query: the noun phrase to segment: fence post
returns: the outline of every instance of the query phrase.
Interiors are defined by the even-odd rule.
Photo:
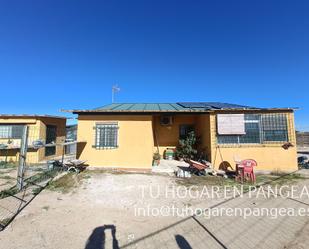
[[[19,159],[19,163],[17,179],[17,186],[18,190],[22,190],[24,183],[24,174],[26,163],[26,158],[28,146],[28,127],[29,126],[25,125],[23,130],[23,134],[21,140],[20,152]]]

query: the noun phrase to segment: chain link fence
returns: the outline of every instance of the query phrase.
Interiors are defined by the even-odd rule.
[[[0,231],[4,229],[16,216],[27,205],[47,186],[48,182],[56,176],[60,172],[64,170],[63,164],[64,160],[75,159],[75,154],[70,153],[70,155],[66,155],[66,131],[55,126],[47,126],[43,132],[41,127],[36,127],[24,125],[6,125],[0,127]]]

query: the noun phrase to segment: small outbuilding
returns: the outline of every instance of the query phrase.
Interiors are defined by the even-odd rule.
[[[50,144],[54,143],[57,144],[65,142],[66,130],[66,118],[64,117],[45,115],[18,115],[0,114],[0,161],[15,162],[19,160],[19,155],[21,143],[21,139],[23,135],[24,126],[28,126],[28,140],[27,163],[38,163],[62,155],[63,151],[63,146],[59,145],[55,146],[36,148],[33,144],[34,141],[41,141],[45,144]]]

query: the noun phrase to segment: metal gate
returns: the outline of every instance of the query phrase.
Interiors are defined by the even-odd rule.
[[[37,128],[30,127],[26,125],[6,125],[4,130],[2,126],[2,136],[0,136],[0,231],[4,229],[16,216],[20,211],[34,199],[36,195],[42,191],[47,186],[48,182],[56,176],[62,169],[58,168],[50,167],[52,160],[63,160],[64,156],[57,158],[55,154],[50,152],[55,151],[57,146],[62,146],[64,149],[64,145],[55,143],[55,129],[46,127],[46,139],[40,139],[41,131]],[[42,155],[48,155],[48,160],[37,160]],[[9,135],[9,139],[5,140],[1,138]]]

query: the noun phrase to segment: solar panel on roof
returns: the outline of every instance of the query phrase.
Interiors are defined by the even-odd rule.
[[[200,103],[196,102],[178,102],[180,103],[176,103],[178,104],[182,106],[182,107],[189,108],[197,108],[202,107]]]
[[[215,108],[221,109],[225,109],[226,107],[226,109],[237,108],[248,108],[248,106],[241,105],[235,104],[224,103],[216,102],[208,102],[209,105]]]
[[[170,104],[175,110],[179,111],[185,109],[184,107],[176,103],[172,103]]]
[[[242,108],[253,108],[251,107],[241,105],[225,103],[215,102],[180,102],[176,104],[178,104],[186,108],[196,108],[213,109],[225,109]]]
[[[182,107],[189,108],[205,108],[209,109],[211,107],[206,103],[208,102],[178,102],[180,103],[176,103],[178,104],[182,106]]]

